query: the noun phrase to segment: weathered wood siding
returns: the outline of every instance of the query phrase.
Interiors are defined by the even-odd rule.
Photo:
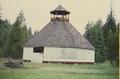
[[[34,54],[33,49],[32,47],[28,48],[30,47],[25,47],[24,50],[23,56],[23,60],[31,60],[31,62],[42,63],[44,61],[60,62],[74,62],[89,63],[94,63],[95,61],[95,54],[94,50],[81,49],[77,48],[61,48],[49,47],[45,47],[44,49],[44,53],[35,53]]]
[[[32,47],[24,47],[23,52],[23,60],[31,60],[32,59],[33,49]]]
[[[51,61],[66,62],[90,62],[94,63],[95,61],[95,54],[94,50],[81,49],[75,48],[57,48],[49,47],[45,47],[44,50],[45,51],[44,56],[44,61]]]
[[[30,60],[32,62],[38,63],[42,63],[43,59],[43,54],[41,53],[34,53],[33,51],[33,47],[25,47],[24,50],[23,56],[23,60]]]

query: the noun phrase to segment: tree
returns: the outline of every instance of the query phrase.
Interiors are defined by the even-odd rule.
[[[4,20],[0,18],[0,57],[3,57],[4,55],[4,48],[6,44],[4,43],[6,43],[8,31],[11,25],[10,24],[7,19]]]
[[[28,30],[29,36],[30,38],[32,35],[32,31],[31,26]]]
[[[115,40],[115,44],[116,56],[116,66],[119,66],[119,49],[120,41],[119,43],[120,38],[119,40],[120,31],[119,33],[120,26],[118,22],[116,33],[116,34],[115,38],[116,36]]]
[[[92,24],[88,23],[86,27],[86,31],[84,35],[91,43],[95,48],[95,60],[97,63],[102,62],[106,61],[105,60],[105,49],[104,40],[103,33],[101,27],[102,29],[102,22],[103,21],[99,20],[94,24]]]
[[[26,25],[25,25],[21,28],[22,34],[22,48],[24,46],[25,42],[27,42],[30,37],[32,36],[31,29],[30,27],[28,30]]]
[[[11,27],[9,32],[7,46],[8,50],[6,52],[8,53],[9,51],[9,54],[7,54],[7,57],[18,58],[22,57],[22,51],[23,41],[25,38],[26,37],[22,35],[26,35],[24,31],[23,33],[23,28],[25,32],[26,31],[26,27],[24,23],[25,20],[23,15],[22,10],[17,17],[15,22]]]
[[[116,59],[119,47],[118,49],[119,44],[118,46],[119,42],[118,39],[119,39],[117,26],[115,18],[114,18],[112,10],[111,11],[109,15],[108,14],[107,20],[102,29],[103,29],[103,32],[105,40],[104,40],[106,48],[107,55],[107,59],[110,60],[110,61],[113,66],[113,61],[116,61]]]
[[[34,34],[35,36],[38,32],[36,29],[34,32]]]
[[[1,17],[1,13],[0,16],[0,57],[9,57],[16,58],[20,58],[22,57],[23,47],[25,43],[31,36],[32,35],[31,28],[28,29],[26,24],[25,21],[24,15],[22,11],[22,9],[16,19],[16,21],[12,24],[10,24],[8,20],[5,19],[4,21]]]

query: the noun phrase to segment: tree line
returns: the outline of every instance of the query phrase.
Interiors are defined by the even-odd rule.
[[[32,35],[31,28],[27,28],[27,24],[26,26],[24,15],[22,11],[21,11],[16,18],[15,22],[11,24],[6,18],[5,20],[0,17],[0,57],[15,58],[21,58],[23,53],[22,54],[23,50],[23,47],[25,43],[31,36]]]
[[[113,15],[113,13],[111,10],[110,13],[109,13],[106,21],[104,25],[101,20],[99,20],[95,23],[91,23],[89,22],[86,26],[86,30],[84,35],[88,40],[95,48],[95,62],[100,63],[100,62],[104,62],[108,60],[110,61],[111,65],[119,65],[119,23],[117,23]]]

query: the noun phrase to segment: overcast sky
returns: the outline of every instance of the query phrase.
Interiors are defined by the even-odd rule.
[[[3,17],[8,19],[12,23],[14,22],[16,17],[19,13],[21,9],[23,10],[25,18],[26,18],[26,22],[29,28],[31,25],[32,30],[38,30],[38,31],[42,29],[50,20],[50,16],[49,12],[54,9],[60,4],[67,10],[71,12],[70,17],[70,21],[78,31],[83,34],[85,30],[85,26],[88,22],[88,21],[92,22],[96,22],[99,19],[101,19],[103,22],[104,23],[106,19],[108,14],[110,11],[110,0],[61,0],[61,3],[60,0],[0,0],[0,4],[2,8],[1,12]],[[120,0],[113,0],[113,9],[116,20],[120,22]]]

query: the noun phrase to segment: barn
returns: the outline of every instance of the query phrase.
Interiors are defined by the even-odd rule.
[[[29,61],[37,63],[94,63],[95,61],[95,49],[88,40],[81,35],[79,31],[77,31],[69,21],[69,16],[70,12],[65,9],[60,5],[57,8],[52,11],[50,11],[51,17],[50,22],[40,31],[36,34],[32,36],[32,38],[28,40],[24,46],[23,56],[23,60],[25,61]]]

